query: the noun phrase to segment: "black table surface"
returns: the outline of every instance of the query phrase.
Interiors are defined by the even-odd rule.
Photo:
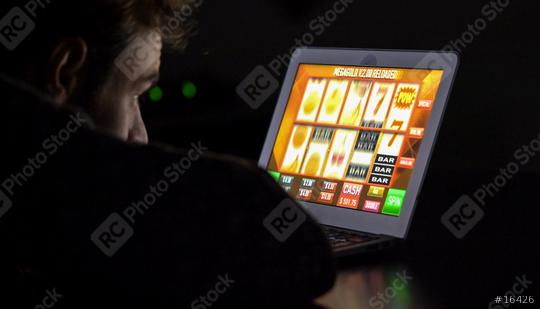
[[[540,223],[537,195],[540,190],[536,174],[524,172],[519,172],[503,181],[498,170],[486,171],[462,172],[438,170],[428,173],[407,239],[384,251],[352,255],[337,260],[340,272],[334,289],[319,301],[330,308],[506,308],[510,306],[517,308],[538,308],[540,300],[539,286],[540,274],[539,270],[538,227]],[[470,196],[482,210],[484,214],[471,230],[460,239],[453,234],[442,222],[441,217],[463,195]],[[495,297],[504,295],[524,298],[532,295],[535,304],[496,304]],[[483,203],[474,197],[474,192],[483,187],[496,182],[495,187],[491,186],[492,195],[488,194]]]

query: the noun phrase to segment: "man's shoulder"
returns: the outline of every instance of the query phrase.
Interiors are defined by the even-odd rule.
[[[275,188],[268,176],[252,162],[231,156],[214,154],[206,145],[204,141],[195,141],[181,149],[163,145],[133,145],[109,136],[95,130],[91,121],[83,112],[54,106],[48,102],[43,102],[28,94],[11,91],[11,96],[3,102],[0,126],[0,132],[6,148],[11,150],[2,165],[2,176],[18,175],[29,165],[35,170],[32,176],[40,186],[66,190],[68,194],[75,194],[74,188],[81,189],[82,193],[89,194],[95,191],[101,195],[106,192],[112,195],[141,191],[150,184],[163,179],[180,183],[185,190],[197,186],[215,190],[222,188],[232,191],[250,189],[255,190],[256,186]]]
[[[80,158],[81,166],[87,166],[88,176],[97,179],[110,178],[106,183],[127,184],[133,190],[140,186],[144,187],[151,184],[166,183],[176,186],[174,191],[189,195],[198,194],[225,194],[221,191],[251,194],[260,194],[272,196],[283,196],[284,194],[270,176],[251,161],[230,155],[217,154],[207,147],[204,141],[195,141],[180,148],[162,144],[139,145],[131,144],[88,130],[83,132],[76,144],[76,156]],[[74,156],[73,152],[69,151],[67,156]]]
[[[220,178],[224,179],[241,176],[246,177],[267,177],[266,173],[262,170],[252,161],[235,156],[215,153],[201,140],[177,147],[161,143],[154,143],[146,145],[129,144],[119,140],[91,132],[87,132],[86,136],[81,140],[86,147],[92,143],[97,146],[94,158],[102,157],[94,163],[101,165],[105,165],[107,169],[118,167],[130,171],[129,175],[158,173],[165,175],[175,170],[182,176],[188,176],[195,179],[195,175],[206,177],[208,181]],[[83,150],[86,154],[89,150]]]

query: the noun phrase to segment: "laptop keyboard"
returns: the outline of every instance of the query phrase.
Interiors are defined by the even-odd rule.
[[[323,226],[323,229],[333,248],[339,248],[358,244],[367,242],[375,239],[378,237],[374,236],[365,234],[360,234],[327,226]]]

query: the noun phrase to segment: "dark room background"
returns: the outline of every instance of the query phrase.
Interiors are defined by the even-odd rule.
[[[333,7],[334,1],[311,0],[307,1],[264,0],[212,1],[203,1],[197,16],[197,33],[183,53],[170,53],[165,55],[160,86],[163,90],[163,100],[144,104],[144,112],[152,140],[166,142],[181,147],[200,140],[213,151],[232,154],[253,160],[258,159],[279,91],[275,91],[258,109],[253,109],[236,94],[236,86],[259,65],[267,67],[269,63],[290,50],[300,38],[314,38],[312,46],[330,47],[434,50],[449,45],[461,52],[461,64],[431,164],[431,169],[466,169],[485,170],[504,165],[513,158],[514,151],[537,136],[540,131],[538,78],[537,27],[533,26],[538,14],[534,1],[465,1],[461,2],[439,1],[372,1],[354,0],[342,1],[348,7],[341,13],[326,15]],[[281,82],[286,74],[284,69],[274,77]],[[525,169],[538,170],[538,164],[531,162]],[[325,22],[312,22],[320,16],[325,17]]]

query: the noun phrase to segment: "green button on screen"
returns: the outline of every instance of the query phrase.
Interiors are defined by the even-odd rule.
[[[405,190],[397,189],[389,189],[389,190],[382,212],[384,214],[396,216],[399,216],[400,214],[404,199],[406,192]]]

